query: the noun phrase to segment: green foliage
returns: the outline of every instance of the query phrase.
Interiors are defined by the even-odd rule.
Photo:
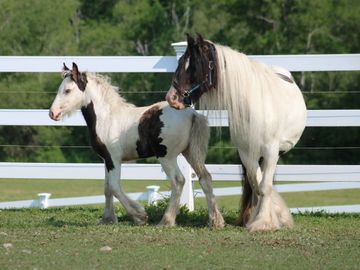
[[[320,0],[316,1],[306,0],[246,1],[222,0],[218,1],[142,0],[130,1],[108,0],[101,1],[87,0],[48,1],[42,0],[2,0],[0,4],[0,55],[174,55],[170,42],[185,40],[185,33],[200,33],[209,39],[250,54],[357,53],[360,49],[359,28],[360,2],[355,0],[335,1]],[[0,161],[48,161],[81,162],[98,161],[97,157],[88,149],[80,149],[57,147],[68,145],[87,146],[88,142],[86,129],[59,128],[11,127],[0,127],[0,145],[37,145],[58,146],[45,148],[0,146]],[[303,72],[294,74],[295,79],[303,91],[309,109],[358,109],[360,98],[358,91],[360,83],[359,72]],[[9,73],[0,75],[0,109],[36,109],[49,107],[61,80],[57,74],[23,74]],[[128,74],[111,74],[113,83],[121,87],[122,96],[139,106],[163,100],[170,83],[172,74]],[[337,163],[359,164],[358,149],[335,150],[295,150],[282,158],[283,163]],[[305,147],[320,144],[326,146],[358,146],[359,129],[338,133],[331,128],[316,128],[307,130],[298,146]],[[236,151],[229,142],[229,136],[225,134],[220,140],[215,135],[211,138],[208,163],[239,163]],[[62,63],[58,63],[60,72]],[[314,136],[320,140],[313,141]]]
[[[176,219],[176,224],[182,226],[189,226],[202,227],[207,225],[208,219],[208,214],[207,209],[201,207],[194,212],[190,212],[187,207],[184,205],[180,207],[179,212]],[[164,214],[166,209],[169,202],[169,198],[164,198],[164,199],[157,201],[156,205],[145,205],[145,209],[148,215],[148,220],[149,224],[155,224],[159,223],[161,219]]]

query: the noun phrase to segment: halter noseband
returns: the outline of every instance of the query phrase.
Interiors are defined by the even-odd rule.
[[[197,94],[203,84],[208,83],[209,87],[213,85],[212,72],[214,68],[214,61],[209,61],[209,65],[208,66],[209,70],[208,71],[207,80],[203,80],[202,82],[197,84],[191,85],[191,89],[187,90],[182,94],[179,89],[177,84],[173,79],[172,85],[175,89],[179,95],[183,97],[183,101],[184,105],[188,107],[192,105],[192,97]]]

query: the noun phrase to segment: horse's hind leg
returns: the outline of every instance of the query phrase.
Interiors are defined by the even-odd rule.
[[[219,210],[218,209],[215,196],[213,192],[212,182],[212,178],[210,174],[207,170],[202,160],[205,160],[205,157],[198,159],[191,154],[191,150],[186,150],[183,154],[196,173],[199,179],[199,182],[206,196],[209,218],[209,226],[215,228],[224,228],[224,220]]]
[[[176,156],[175,158],[169,159],[159,158],[161,165],[171,182],[171,194],[168,206],[162,219],[159,224],[163,226],[174,226],[177,213],[178,213],[180,201],[180,197],[182,192],[185,181],[185,179],[180,170],[177,164]]]
[[[240,215],[238,219],[235,223],[235,225],[246,226],[253,218],[256,214],[256,206],[258,202],[259,187],[262,177],[262,173],[260,167],[260,160],[259,162],[255,160],[250,160],[247,155],[246,155],[239,150],[239,155],[241,159],[242,165],[244,171],[243,188],[241,204],[241,208]]]
[[[247,175],[247,171],[244,165],[242,163],[243,171],[242,192],[240,211],[240,215],[238,219],[235,221],[235,225],[245,227],[246,225],[249,221],[255,207],[257,203],[258,197],[256,192],[254,192],[249,179],[250,179],[249,175]]]

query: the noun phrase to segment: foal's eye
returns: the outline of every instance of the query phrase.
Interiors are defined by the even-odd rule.
[[[72,91],[70,89],[66,89],[64,92],[66,94],[68,94]]]

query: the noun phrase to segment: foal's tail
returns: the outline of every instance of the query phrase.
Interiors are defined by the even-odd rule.
[[[196,164],[204,164],[206,157],[208,149],[208,143],[210,134],[210,130],[208,124],[207,118],[204,116],[194,112],[192,122],[192,126],[190,132],[190,138],[188,148],[186,149],[187,155]]]

